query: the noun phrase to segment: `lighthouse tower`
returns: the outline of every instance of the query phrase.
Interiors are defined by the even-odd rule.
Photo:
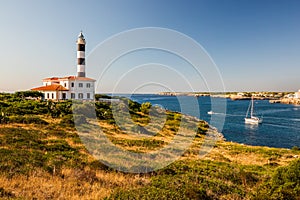
[[[77,76],[80,77],[84,77],[86,76],[85,71],[85,47],[86,43],[83,35],[81,31],[78,37],[77,42]]]

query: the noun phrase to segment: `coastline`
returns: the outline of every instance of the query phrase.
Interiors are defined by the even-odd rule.
[[[287,104],[300,105],[300,99],[294,98],[281,98],[283,99],[275,100],[271,100],[268,102],[273,103],[278,103]]]
[[[277,100],[282,99],[284,95],[289,94],[291,93],[289,92],[159,92],[158,95],[169,96],[192,96],[196,97],[207,96],[223,98],[228,98],[232,100],[250,100],[252,97],[256,100]]]
[[[246,92],[242,93],[245,95],[242,95],[236,92],[226,92],[222,93],[212,92],[214,93],[206,92],[159,92],[158,95],[167,96],[193,96],[197,98],[197,97],[208,96],[218,98],[225,98],[230,99],[234,101],[239,100],[251,100],[252,96],[254,100],[269,100],[270,103],[278,103],[287,104],[300,105],[300,99],[298,98],[290,98],[284,97],[288,94],[292,94],[292,92]]]

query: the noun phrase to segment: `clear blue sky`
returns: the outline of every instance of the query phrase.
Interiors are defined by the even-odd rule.
[[[208,0],[204,1],[198,0],[192,1],[186,0],[140,0],[70,1],[47,0],[43,1],[24,0],[0,0],[0,20],[1,30],[0,34],[1,68],[0,91],[7,91],[26,90],[41,85],[41,79],[46,77],[76,75],[76,46],[75,42],[79,31],[83,30],[87,40],[87,55],[98,44],[114,34],[130,29],[144,27],[160,27],[172,29],[183,33],[194,39],[205,48],[219,68],[227,91],[260,91],[264,90],[281,91],[294,91],[300,89],[300,1],[294,0]],[[89,65],[87,60],[87,75],[96,79],[99,75],[98,70]],[[109,87],[104,87],[108,91],[96,91],[99,92],[109,92]],[[125,86],[120,92],[126,92]],[[178,90],[185,90],[179,86]],[[149,56],[153,55],[150,51]]]

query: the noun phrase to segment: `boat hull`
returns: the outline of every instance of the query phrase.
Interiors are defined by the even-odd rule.
[[[256,117],[251,117],[253,118],[245,118],[245,123],[250,124],[258,124],[262,123],[262,119],[260,119]]]

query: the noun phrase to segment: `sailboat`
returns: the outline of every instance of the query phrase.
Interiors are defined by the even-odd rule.
[[[262,118],[257,117],[253,115],[254,103],[253,97],[252,95],[251,103],[249,105],[246,115],[245,119],[245,123],[250,124],[257,124],[262,123]],[[250,117],[248,117],[249,111],[250,109]]]
[[[211,115],[215,113],[213,111],[209,111],[208,110],[207,114]]]

